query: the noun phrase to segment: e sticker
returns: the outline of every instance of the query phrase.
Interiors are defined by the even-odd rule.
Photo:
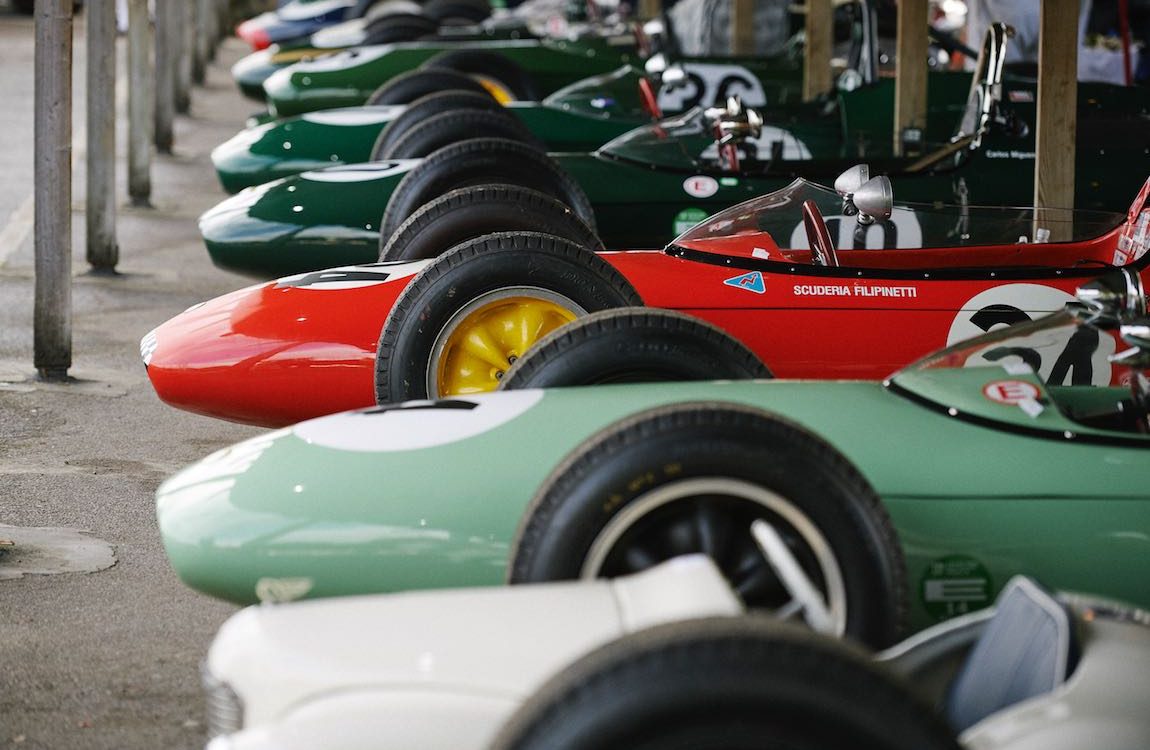
[[[719,185],[718,181],[711,177],[703,175],[698,175],[687,178],[684,182],[683,187],[684,191],[689,195],[696,198],[707,198],[716,194],[719,189]]]
[[[1000,380],[989,383],[983,387],[982,393],[988,400],[1005,405],[1017,405],[1024,402],[1037,402],[1041,394],[1037,386],[1029,382],[1020,380]]]

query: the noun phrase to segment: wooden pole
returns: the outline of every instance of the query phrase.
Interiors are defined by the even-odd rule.
[[[1079,0],[1044,0],[1041,4],[1039,58],[1039,75],[1036,126],[1035,207],[1073,207],[1074,201],[1077,77],[1078,40],[1077,36]],[[1050,227],[1052,241],[1067,239],[1071,228],[1058,226],[1059,222]]]
[[[754,52],[754,20],[755,0],[732,0],[731,17],[731,54],[735,56],[751,56]]]
[[[176,70],[178,62],[178,38],[179,0],[155,0],[156,27],[155,36],[155,101],[154,130],[155,146],[160,154],[172,154],[174,139],[173,128],[176,106]]]
[[[151,151],[153,136],[153,113],[155,105],[154,74],[152,50],[153,38],[147,0],[129,0],[128,59],[129,88],[128,95],[129,126],[128,145],[128,195],[133,206],[150,207],[151,185]]]
[[[197,0],[196,47],[193,68],[193,79],[197,85],[203,85],[206,78],[206,65],[212,58],[213,35],[212,26],[214,17],[213,6],[213,0]]]
[[[638,6],[637,10],[638,18],[642,20],[647,20],[658,17],[661,13],[663,4],[661,0],[638,0]]]
[[[195,29],[194,18],[195,3],[188,0],[178,0],[178,27],[175,31],[177,48],[176,111],[181,114],[186,114],[190,111],[193,70],[192,58],[193,54]]]
[[[87,88],[86,259],[94,271],[114,274],[119,255],[116,234],[115,132],[116,48],[116,25],[115,4],[111,2],[94,2],[87,9],[87,65],[86,78]]]
[[[831,68],[830,64],[833,46],[833,9],[831,0],[806,0],[803,97],[804,101],[810,101],[831,90],[832,84]]]
[[[34,323],[34,365],[41,379],[53,381],[65,380],[72,363],[71,224],[72,92],[71,88],[73,12],[72,0],[37,0],[35,7],[34,178],[34,247],[35,256]]]
[[[895,156],[903,156],[903,133],[908,128],[925,128],[927,104],[928,4],[927,0],[902,0],[898,3],[896,52],[897,60],[893,147]]]

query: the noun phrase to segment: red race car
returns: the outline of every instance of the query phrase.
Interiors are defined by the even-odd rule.
[[[464,242],[433,261],[372,264],[297,275],[249,287],[195,306],[156,328],[143,339],[140,350],[159,398],[178,408],[235,421],[274,427],[374,403],[493,389],[507,368],[538,338],[573,318],[602,309],[640,304],[683,311],[716,325],[753,350],[778,377],[876,379],[942,345],[1063,307],[1078,285],[1114,266],[1134,267],[1146,278],[1150,244],[1150,179],[1125,215],[1078,211],[894,203],[885,176],[863,182],[857,172],[835,191],[804,181],[721,212],[685,233],[663,251],[591,252],[571,242],[541,234],[505,233]],[[1053,382],[1089,382],[1094,360],[1106,355],[1088,342],[1068,342],[1060,359],[1036,368]]]

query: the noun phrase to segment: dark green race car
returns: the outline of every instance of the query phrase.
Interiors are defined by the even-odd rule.
[[[202,215],[200,228],[216,265],[256,276],[274,276],[378,259],[381,233],[387,237],[420,206],[454,188],[488,181],[515,184],[554,195],[596,228],[609,249],[657,248],[713,212],[786,185],[798,174],[828,182],[857,160],[858,135],[842,131],[842,122],[825,120],[807,130],[776,125],[757,127],[753,112],[697,110],[635,130],[594,152],[555,154],[549,159],[524,144],[491,140],[466,141],[440,150],[425,159],[378,162],[312,171],[243,191]],[[921,156],[870,159],[872,172],[892,175],[900,194],[918,201],[994,205],[1027,205],[1033,200],[1034,136],[1027,123],[1033,121],[1036,87],[1013,83],[1002,95],[1001,64],[982,66],[951,142],[924,147]],[[1121,210],[1150,170],[1145,96],[1119,87],[1084,83],[1079,100],[1076,206]],[[992,49],[1000,62],[1004,33]],[[879,151],[890,153],[884,139]]]

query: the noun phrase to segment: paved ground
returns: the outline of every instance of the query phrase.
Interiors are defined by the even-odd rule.
[[[83,152],[77,149],[74,200],[74,384],[49,386],[33,380],[32,355],[33,256],[27,221],[31,194],[32,86],[32,21],[7,13],[0,5],[0,129],[4,135],[0,168],[0,524],[21,527],[64,527],[85,530],[111,545],[117,562],[103,572],[29,576],[0,582],[0,748],[201,748],[204,738],[197,667],[213,632],[234,609],[184,588],[168,567],[154,522],[153,491],[175,469],[258,431],[176,411],[160,403],[149,386],[138,353],[138,340],[154,326],[192,304],[248,283],[212,268],[199,240],[194,218],[222,197],[207,159],[211,148],[237,131],[254,106],[238,97],[226,68],[244,51],[237,40],[225,44],[204,88],[194,90],[191,116],[178,120],[176,156],[156,159],[153,174],[155,210],[120,208],[121,277],[88,277],[83,259]],[[120,206],[127,201],[121,164]]]

